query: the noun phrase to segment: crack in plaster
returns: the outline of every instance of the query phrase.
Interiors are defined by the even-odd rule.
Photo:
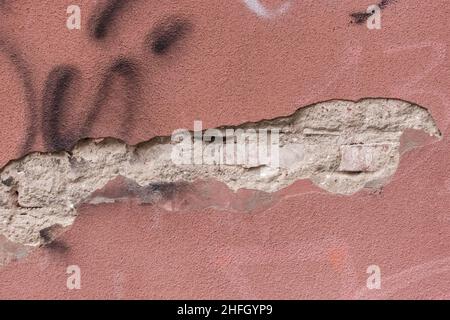
[[[225,183],[231,190],[250,189],[273,193],[301,179],[309,179],[316,185],[332,193],[350,195],[366,187],[375,188],[383,186],[395,172],[400,160],[400,138],[406,129],[421,130],[431,136],[441,138],[440,133],[429,112],[420,106],[394,99],[366,99],[356,102],[336,100],[316,104],[299,109],[293,115],[254,123],[247,123],[233,128],[279,129],[279,168],[262,165],[176,165],[171,160],[172,147],[178,142],[171,141],[170,137],[158,137],[133,147],[113,138],[84,140],[79,142],[71,152],[47,153],[32,153],[5,166],[0,174],[0,234],[12,242],[30,246],[35,246],[50,241],[48,232],[42,233],[53,226],[69,227],[77,216],[76,207],[86,202],[92,194],[114,179],[121,176],[143,187],[151,185],[169,186],[173,183],[189,183],[204,179],[212,179]],[[209,143],[202,141],[202,147],[206,148]]]

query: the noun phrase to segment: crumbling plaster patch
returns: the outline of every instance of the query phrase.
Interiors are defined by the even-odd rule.
[[[10,162],[0,173],[0,234],[15,243],[33,246],[43,243],[42,231],[56,225],[65,227],[72,224],[77,215],[76,207],[87,200],[90,195],[118,176],[122,176],[144,187],[156,183],[187,183],[203,179],[213,179],[222,182],[235,191],[242,188],[271,192],[277,191],[300,179],[309,179],[321,188],[333,193],[350,195],[366,187],[382,187],[396,170],[400,157],[400,138],[406,129],[421,130],[431,136],[440,138],[440,133],[429,112],[422,107],[399,100],[387,99],[367,99],[357,102],[336,100],[320,103],[300,109],[291,116],[240,125],[242,129],[280,129],[279,168],[258,165],[254,167],[241,165],[179,165],[172,163],[171,154],[174,143],[169,137],[159,137],[133,147],[114,139],[92,139],[80,141],[71,152],[47,153],[33,153],[19,160]],[[203,149],[209,143],[203,142]],[[219,128],[222,132],[227,128]]]

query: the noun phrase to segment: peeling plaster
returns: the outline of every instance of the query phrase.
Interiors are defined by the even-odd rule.
[[[317,186],[331,193],[350,195],[364,188],[379,188],[386,184],[397,169],[402,151],[412,148],[401,149],[401,138],[406,130],[420,130],[433,137],[440,138],[440,133],[429,112],[420,106],[394,99],[365,99],[358,102],[336,100],[320,103],[299,109],[293,115],[254,123],[247,123],[233,128],[280,129],[279,168],[258,165],[254,166],[232,165],[175,165],[171,159],[171,152],[175,142],[168,137],[157,137],[133,147],[113,138],[83,140],[79,142],[71,152],[47,153],[32,153],[19,160],[10,162],[0,173],[0,234],[12,242],[29,246],[35,246],[52,241],[52,228],[59,230],[72,225],[77,215],[77,206],[86,202],[94,192],[101,189],[116,177],[123,177],[141,187],[149,188],[159,194],[170,193],[174,185],[193,182],[206,179],[212,179],[226,184],[231,190],[248,189],[273,193],[301,179],[309,179]],[[207,148],[209,143],[202,141],[202,148]],[[101,198],[96,198],[97,203],[102,202]],[[224,131],[228,128],[224,127],[217,130]]]

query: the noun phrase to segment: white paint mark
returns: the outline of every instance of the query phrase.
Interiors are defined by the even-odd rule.
[[[251,11],[253,11],[257,16],[262,18],[269,19],[279,16],[285,13],[289,8],[291,4],[290,0],[287,1],[283,4],[277,9],[273,10],[269,10],[263,6],[259,0],[243,0],[243,1]]]

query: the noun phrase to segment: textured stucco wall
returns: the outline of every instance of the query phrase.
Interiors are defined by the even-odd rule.
[[[217,209],[192,196],[178,201],[188,203],[182,212],[174,213],[161,206],[143,205],[133,197],[115,204],[83,205],[73,226],[59,237],[56,245],[36,249],[27,256],[0,269],[0,298],[450,298],[450,163],[449,159],[450,83],[450,8],[445,0],[425,1],[405,0],[383,1],[381,30],[369,30],[364,23],[356,24],[351,14],[365,11],[375,1],[365,0],[322,1],[292,1],[281,13],[276,10],[285,2],[280,0],[260,0],[272,15],[258,16],[245,1],[192,0],[155,2],[147,1],[118,1],[6,0],[0,2],[0,166],[33,151],[69,150],[82,137],[115,137],[132,144],[170,134],[177,128],[191,128],[194,120],[201,119],[205,128],[233,125],[291,114],[300,107],[332,99],[358,100],[367,97],[384,97],[409,101],[428,109],[442,134],[442,140],[413,150],[402,156],[400,165],[390,183],[378,192],[361,191],[351,196],[333,195],[302,180],[273,195],[268,204],[248,190],[236,195],[219,184],[208,185],[209,195],[236,204]],[[366,290],[367,268],[370,264],[381,266],[382,289]],[[67,290],[67,265],[79,265],[82,275],[82,289]],[[80,6],[82,17],[81,30],[68,30],[66,8],[73,4]],[[98,16],[104,23],[93,27],[94,17],[105,9],[112,13]],[[8,243],[1,246],[15,252],[14,244]]]

